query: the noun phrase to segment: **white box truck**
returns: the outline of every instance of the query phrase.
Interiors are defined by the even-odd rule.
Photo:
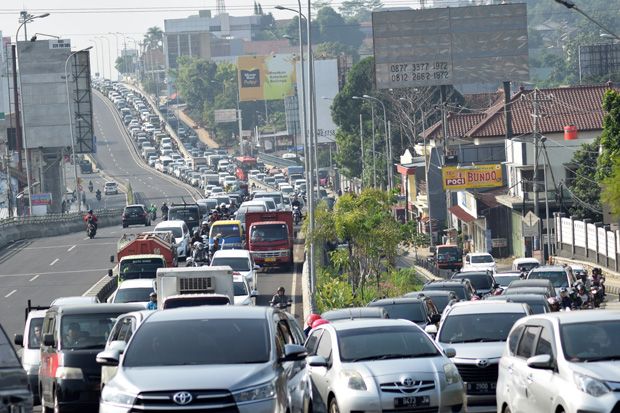
[[[207,305],[226,305],[234,303],[233,269],[229,266],[203,266],[201,267],[181,267],[159,268],[156,275],[157,307],[159,309]]]

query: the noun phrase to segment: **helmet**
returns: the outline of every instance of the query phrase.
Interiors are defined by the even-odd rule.
[[[158,295],[154,292],[151,292],[149,295],[149,297],[155,297]]]
[[[163,204],[165,206],[168,204],[164,201]]]
[[[220,208],[225,208],[226,206],[226,204],[225,203],[221,203],[220,206]]]
[[[92,209],[91,208],[88,212],[89,214],[93,214],[94,213]]]
[[[317,314],[313,313],[309,315],[307,319],[307,324],[308,326],[312,326],[314,322],[322,318],[321,317],[319,314]]]
[[[197,242],[193,242],[195,243],[193,244],[195,248],[199,249],[199,250],[204,248],[204,246],[202,242],[196,241]]]
[[[203,220],[201,225],[203,226],[207,225],[208,227],[209,223],[209,222],[205,220],[204,222]]]
[[[277,292],[281,292],[279,291],[285,292],[285,288],[282,286],[280,286],[277,290]]]
[[[311,328],[313,328],[313,329],[319,326],[324,324],[328,324],[329,322],[330,321],[321,318],[316,320],[312,323]]]

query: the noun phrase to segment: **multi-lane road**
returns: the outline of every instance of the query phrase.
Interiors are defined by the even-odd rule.
[[[119,215],[119,226],[100,228],[95,239],[89,241],[83,232],[42,239],[37,239],[18,242],[0,252],[0,322],[10,336],[22,331],[24,322],[24,309],[29,298],[34,305],[49,305],[53,299],[62,296],[82,295],[103,277],[111,266],[109,258],[116,250],[116,243],[123,233],[136,233],[148,229],[143,227],[121,228]],[[93,103],[98,150],[94,157],[98,167],[104,176],[86,175],[81,176],[86,187],[88,180],[93,180],[96,188],[102,189],[104,180],[112,178],[123,185],[130,184],[139,202],[160,205],[164,201],[181,201],[182,197],[189,200],[198,195],[196,190],[188,187],[171,177],[163,175],[144,164],[137,152],[113,106],[104,96],[94,92]],[[279,285],[285,286],[288,294],[295,293],[293,310],[297,315],[301,314],[301,270],[291,272],[259,272],[259,296],[256,304],[265,306]],[[93,194],[87,193],[87,201],[91,207],[119,207],[125,195],[105,196],[98,204]]]

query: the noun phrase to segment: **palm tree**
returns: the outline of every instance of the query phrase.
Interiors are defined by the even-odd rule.
[[[162,48],[161,47],[163,39],[163,31],[157,26],[153,26],[148,29],[144,37],[145,48],[150,50]]]

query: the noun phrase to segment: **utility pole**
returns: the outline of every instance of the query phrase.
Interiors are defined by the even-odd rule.
[[[363,116],[360,112],[359,119],[360,117],[360,135],[361,163],[361,186],[363,189],[364,185],[364,166],[365,162],[364,149],[363,128]]]
[[[449,129],[448,124],[447,113],[448,109],[446,103],[445,86],[440,86],[440,106],[442,114],[442,129],[444,138],[443,147],[443,159],[440,163],[443,169],[445,165],[445,159],[448,153],[448,143]],[[446,225],[449,227],[451,219],[450,214],[449,208],[451,207],[451,190],[446,190]]]

